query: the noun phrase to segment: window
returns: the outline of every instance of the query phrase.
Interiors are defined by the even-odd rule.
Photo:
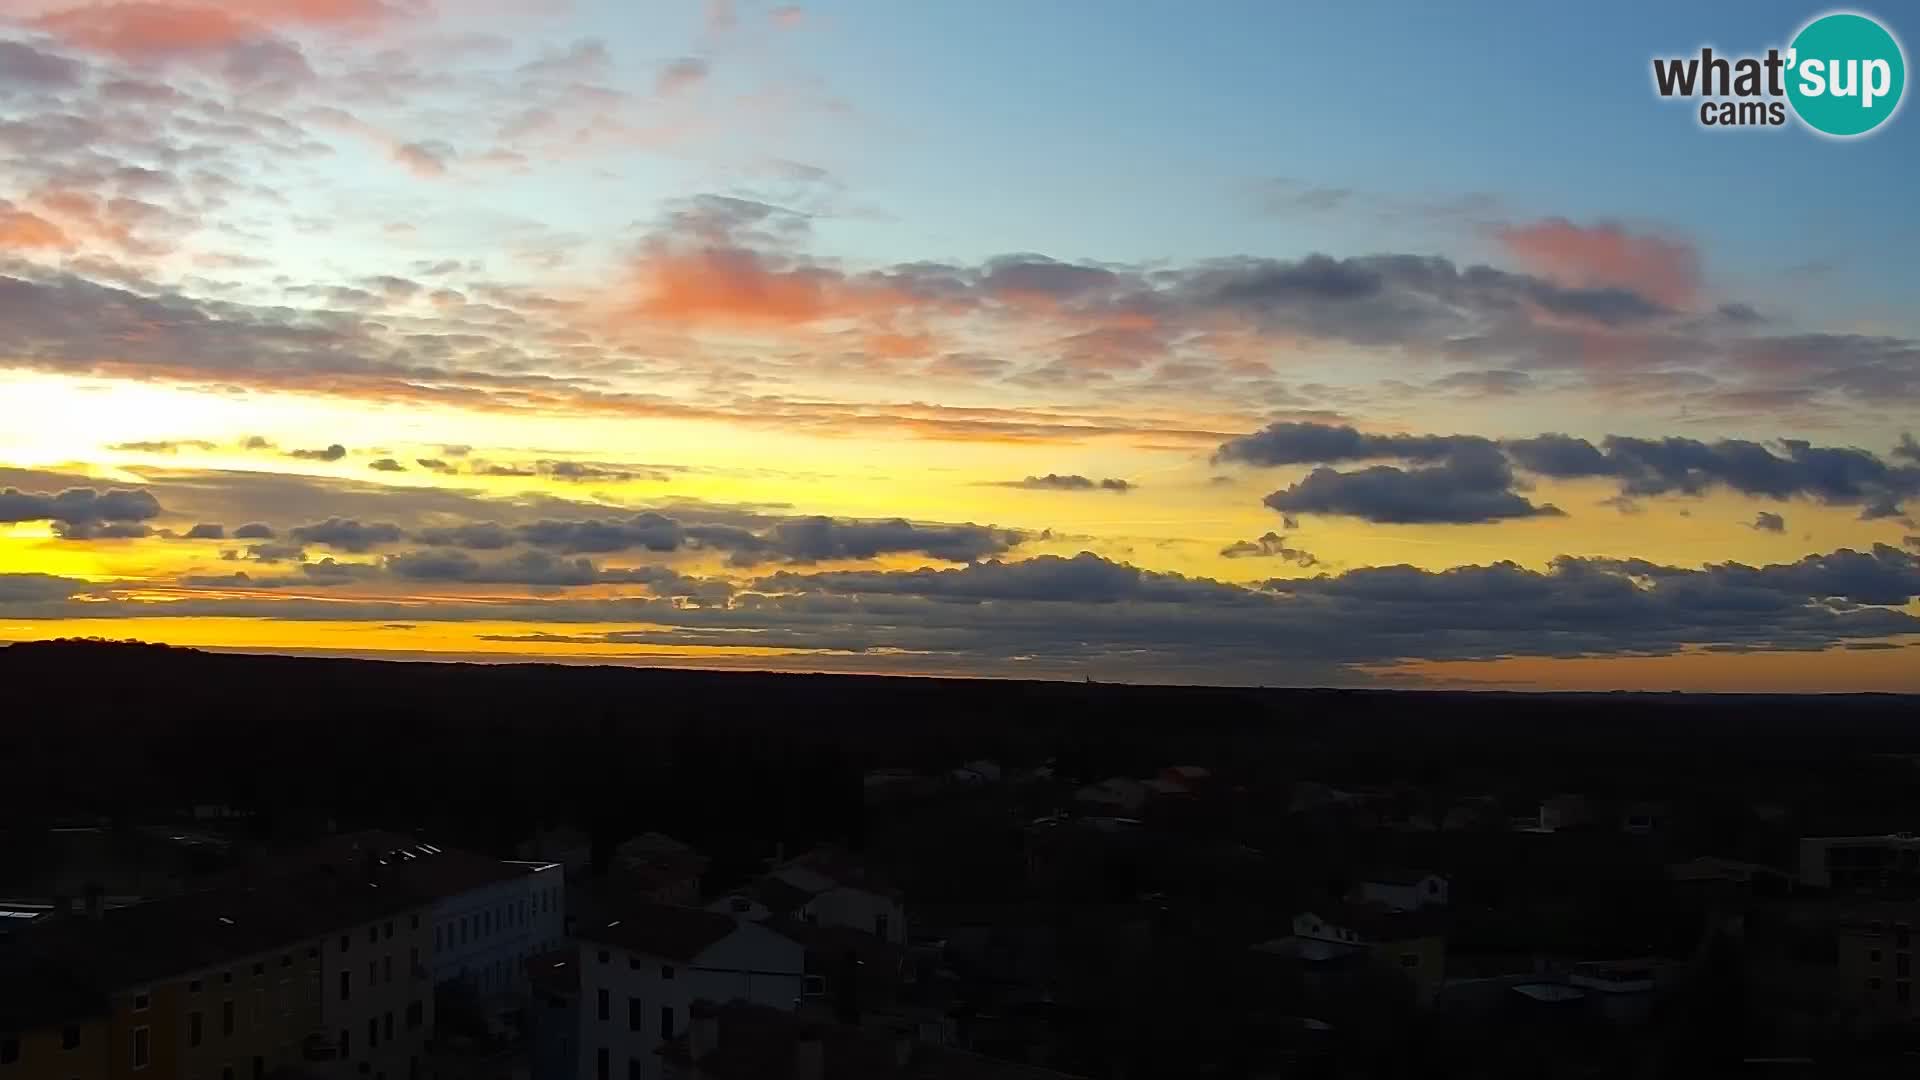
[[[349,1056],[350,1052],[350,1029],[342,1028],[340,1034],[340,1054],[343,1059]]]
[[[233,973],[230,969],[229,971],[222,972],[222,981],[223,985],[231,985],[233,981]]]
[[[231,1036],[235,1029],[235,1002],[230,999],[222,1003],[222,1036]]]
[[[221,1072],[222,1080],[234,1080],[234,1068],[230,1065],[224,1065]]]
[[[1878,949],[1869,951],[1869,960],[1871,963],[1878,964],[1882,962],[1882,952]]]
[[[81,1041],[81,1029],[75,1025],[63,1029],[62,1036],[62,1049],[70,1051],[79,1048]]]
[[[408,1005],[406,1012],[406,1026],[408,1030],[416,1030],[424,1024],[424,1006],[423,1001],[417,1000]]]
[[[148,1027],[143,1026],[133,1029],[131,1036],[131,1060],[133,1069],[145,1069],[150,1063],[150,1032]]]
[[[596,1072],[597,1080],[609,1080],[610,1064],[610,1054],[607,1048],[602,1047],[596,1051]]]
[[[189,1013],[188,1036],[189,1047],[197,1047],[201,1045],[203,1037],[203,1022],[202,1014],[198,1011]]]
[[[379,1022],[377,1017],[370,1017],[367,1022],[368,1026],[367,1031],[367,1039],[369,1048],[377,1047],[379,1044]]]
[[[660,1011],[660,1021],[659,1036],[662,1041],[669,1041],[674,1038],[674,1014],[672,1006],[663,1006]]]
[[[384,925],[384,937],[389,940],[394,936],[394,923],[389,919]]]
[[[146,993],[139,993],[133,997],[132,1011],[139,1012],[146,1011],[150,1005],[150,996]]]
[[[349,951],[351,943],[348,935],[342,935],[339,940],[339,951],[344,953]]]
[[[1903,1004],[1909,1003],[1911,998],[1911,982],[1901,981],[1896,983],[1896,1000]]]
[[[629,1058],[627,1072],[628,1080],[640,1080],[641,1074],[641,1064],[638,1058]]]
[[[628,960],[630,970],[638,971],[641,967],[640,960],[635,956],[630,955]]]
[[[383,978],[389,984],[392,980],[393,957],[389,955],[382,960]]]
[[[1399,959],[1400,965],[1404,968],[1416,968],[1420,966],[1420,958],[1418,954],[1410,953],[1401,954]]]
[[[394,1027],[394,1015],[392,1011],[388,1011],[383,1015],[382,1026],[382,1037],[390,1041],[393,1037]]]
[[[252,966],[252,972],[253,976],[258,977],[263,976],[265,967],[264,962],[255,962]]]
[[[637,1033],[642,1031],[642,1002],[637,998],[628,997],[628,1031]]]
[[[610,954],[608,950],[599,950],[597,956],[598,962],[603,965],[609,963],[610,959]]]
[[[1911,932],[1910,927],[1905,925],[1897,925],[1895,931],[1895,940],[1896,948],[1903,950],[1910,948]]]
[[[319,950],[318,946],[309,946],[306,954],[308,959],[316,959],[319,954]]]
[[[662,980],[671,980],[675,978],[675,970],[673,966],[669,965],[662,965],[660,972]]]
[[[376,944],[379,939],[379,929],[377,925],[370,925],[368,929],[368,940],[370,944]]]
[[[350,977],[351,973],[343,971],[339,975],[339,997],[341,1001],[346,1001],[350,1000]]]
[[[202,980],[196,979],[189,982],[189,992],[195,994],[200,993],[203,988],[203,984]]]
[[[875,928],[874,932],[876,937],[883,939],[887,939],[888,925],[888,916],[884,913],[879,913],[875,915],[874,922]]]
[[[409,950],[409,970],[410,974],[419,970],[420,966],[419,955],[419,949],[416,947]]]
[[[20,1052],[20,1043],[18,1037],[8,1036],[0,1039],[0,1065],[10,1065],[15,1063],[19,1060]]]
[[[1878,977],[1872,977],[1867,980],[1867,986],[1870,991],[1879,991],[1882,986],[1882,980]]]
[[[1896,968],[1896,976],[1903,978],[1910,976],[1911,972],[1911,955],[1906,953],[1898,953],[1895,958]]]
[[[602,1021],[610,1020],[610,992],[604,988],[597,991],[597,1018]]]
[[[370,960],[368,965],[369,971],[368,986],[379,985],[378,968],[378,964],[377,960]]]
[[[251,1066],[252,1080],[263,1080],[265,1073],[265,1062],[263,1057],[259,1056],[253,1056]]]

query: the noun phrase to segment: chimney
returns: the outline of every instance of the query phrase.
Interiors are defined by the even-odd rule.
[[[688,1049],[691,1059],[696,1065],[717,1048],[719,1039],[719,1019],[717,1007],[705,1001],[697,1001],[689,1007]]]
[[[812,1025],[807,1025],[798,1035],[795,1042],[793,1080],[825,1080],[825,1049],[820,1030]]]
[[[104,916],[104,889],[102,885],[96,882],[91,882],[86,885],[85,898],[85,911],[88,918],[92,920],[101,920]]]

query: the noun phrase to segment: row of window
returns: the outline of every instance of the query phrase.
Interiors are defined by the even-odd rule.
[[[435,927],[435,943],[437,949],[457,948],[490,934],[497,929],[514,928],[526,925],[532,916],[552,912],[557,904],[559,889],[540,890],[531,897],[500,905],[484,911],[465,914]]]
[[[394,966],[392,953],[382,957],[369,960],[367,986],[391,984],[394,978]],[[351,1001],[352,971],[341,971],[338,975],[339,1001]],[[418,948],[409,948],[408,977],[421,970]]]
[[[597,1050],[596,1069],[597,1080],[611,1080],[610,1071],[611,1067],[610,1052],[607,1048],[601,1048]],[[627,1080],[640,1080],[642,1073],[642,1066],[639,1058],[629,1058],[627,1065]]]
[[[382,1016],[369,1018],[367,1022],[367,1044],[369,1048],[377,1048],[382,1040],[391,1041],[395,1036],[395,1017],[393,1011],[388,1011]],[[424,1025],[424,1001],[416,1000],[407,1006],[404,1017],[405,1031],[416,1031]],[[339,1051],[342,1059],[350,1055],[352,1043],[352,1030],[342,1027],[339,1036]]]
[[[367,940],[369,945],[375,945],[384,940],[391,940],[395,932],[395,924],[393,920],[388,920],[383,923],[369,924],[367,928]],[[344,953],[349,952],[352,946],[352,934],[342,934],[339,939],[339,952]],[[417,912],[408,916],[410,930],[418,931],[420,925],[420,917]]]
[[[641,999],[629,996],[626,1000],[626,1022],[628,1032],[644,1034],[643,1027],[644,1008]],[[671,1040],[674,1036],[675,1014],[672,1005],[659,1007],[659,1037],[663,1040]],[[604,988],[597,991],[597,1019],[603,1022],[611,1020],[611,993]]]
[[[1895,955],[1896,977],[1907,978],[1911,973],[1911,954],[1906,952],[1900,952]],[[1875,949],[1869,951],[1869,962],[1877,965],[1883,962],[1883,951]]]
[[[1895,997],[1897,1002],[1905,1004],[1910,1002],[1912,985],[1910,981],[1901,980],[1895,982]],[[1867,989],[1871,992],[1877,992],[1881,990],[1883,985],[1882,979],[1878,977],[1871,977],[1866,980]]]

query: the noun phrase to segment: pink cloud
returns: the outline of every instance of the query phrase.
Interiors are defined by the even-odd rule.
[[[1702,285],[1700,258],[1694,246],[1684,240],[1628,231],[1615,223],[1581,226],[1562,218],[1552,218],[1528,224],[1498,227],[1495,235],[1510,254],[1531,270],[1577,287],[1616,287],[1630,289],[1673,308],[1685,308],[1695,299]]]
[[[75,46],[131,59],[209,52],[260,39],[279,27],[336,28],[365,28],[418,10],[376,0],[231,0],[217,5],[186,0],[110,0],[44,9],[32,21],[35,26]]]

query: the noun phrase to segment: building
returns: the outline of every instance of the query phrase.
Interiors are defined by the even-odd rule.
[[[406,955],[409,963],[423,962],[434,986],[463,983],[474,992],[486,1010],[496,1012],[519,1007],[527,995],[525,960],[534,955],[556,949],[564,943],[565,879],[560,863],[504,860],[420,841],[396,832],[368,831],[335,836],[313,845],[268,859],[247,871],[248,875],[323,872],[346,876],[359,875],[429,898],[426,942],[415,942]]]
[[[579,931],[580,1038],[578,1044],[579,1080],[658,1080],[662,1076],[659,1046],[684,1034],[692,1003],[698,999],[741,1000],[788,1012],[797,1008],[805,990],[804,946],[762,924],[726,912],[638,903]]]
[[[55,967],[85,995],[73,998],[59,1019],[42,1016],[41,1032],[59,1026],[63,1055],[78,1054],[57,1065],[63,1080],[135,1077],[146,1080],[255,1080],[283,1070],[305,1070],[327,1076],[401,1079],[415,1069],[431,1026],[431,987],[421,965],[410,969],[402,959],[431,947],[423,922],[425,898],[369,880],[324,873],[305,879],[201,891],[116,909],[95,904],[82,916],[57,917],[33,928],[8,948]],[[40,1054],[45,1043],[21,1040],[21,1052]]]
[[[62,963],[30,953],[8,941],[0,940],[0,1076],[10,1080],[68,1080],[107,1077],[109,1065],[109,1001],[107,996],[75,980]]]
[[[1448,906],[1450,883],[1446,877],[1426,871],[1399,867],[1376,868],[1361,876],[1354,886],[1352,901],[1363,905],[1374,904],[1395,912],[1416,911],[1431,907],[1442,908]]]
[[[1920,904],[1893,902],[1855,906],[1840,917],[1836,926],[1836,989],[1841,1000],[1855,1004],[1866,1016],[1885,1021],[1907,1021],[1920,1018],[1920,1005],[1913,990],[1913,941],[1915,929],[1920,927]]]
[[[1348,964],[1363,959],[1370,967],[1397,971],[1410,982],[1417,1003],[1429,1005],[1438,993],[1445,976],[1446,938],[1432,916],[1409,912],[1393,912],[1377,905],[1332,904],[1297,914],[1292,921],[1292,935],[1256,947],[1262,952],[1291,958],[1311,965]]]
[[[574,1080],[579,1074],[579,1041],[582,1031],[580,1004],[580,956],[577,949],[564,949],[530,958],[527,967],[531,996],[526,1018],[529,1069],[532,1080]]]
[[[689,1031],[666,1047],[662,1055],[667,1080],[1072,1080],[1067,1074],[918,1042],[907,1028],[867,1027],[811,1021],[777,1009],[741,1001],[718,1004],[705,1000],[694,1003]]]
[[[1920,885],[1920,836],[1907,832],[1873,836],[1806,837],[1799,842],[1799,878],[1803,885],[1840,890],[1867,890],[1891,887]]]
[[[783,917],[827,927],[848,927],[903,946],[907,940],[906,914],[901,894],[849,854],[836,848],[821,848],[781,864],[746,890],[718,899],[708,909],[756,921]]]

